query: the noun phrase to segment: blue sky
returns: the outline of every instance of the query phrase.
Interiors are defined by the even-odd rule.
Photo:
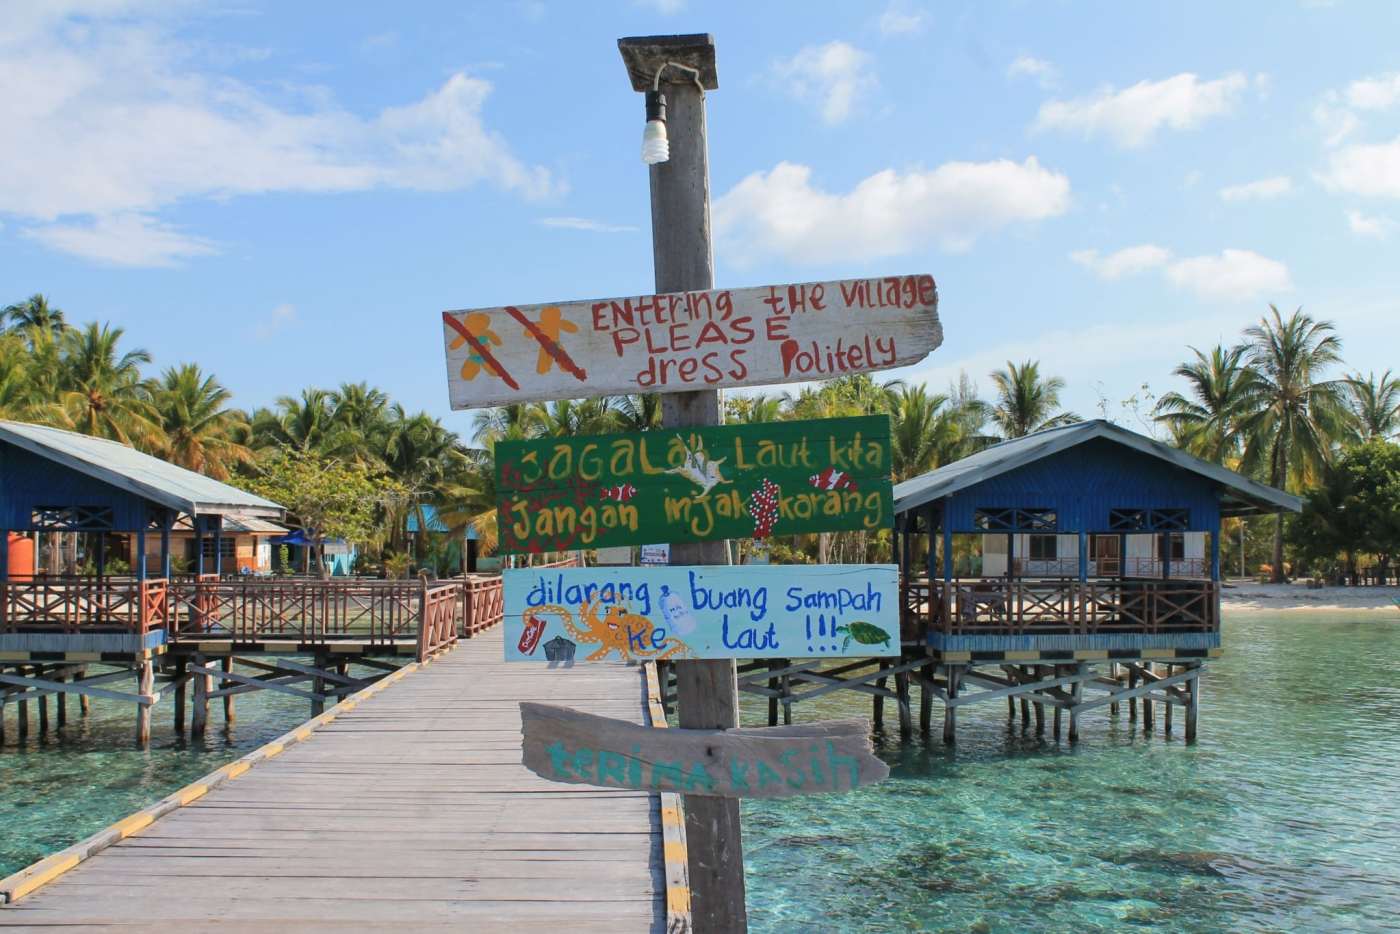
[[[716,35],[721,88],[708,96],[718,284],[726,286],[930,271],[939,283],[946,344],[919,366],[887,374],[945,384],[964,368],[989,394],[988,370],[1030,356],[1069,382],[1065,402],[1086,416],[1148,384],[1160,395],[1187,346],[1232,340],[1272,302],[1336,321],[1353,369],[1395,367],[1400,338],[1400,6],[1389,2],[1132,3],[702,3],[698,0],[598,3],[199,3],[162,0],[8,0],[0,26],[0,300],[44,291],[74,319],[118,323],[162,365],[193,359],[218,375],[247,407],[308,385],[367,379],[468,434],[469,415],[447,411],[440,310],[644,292],[652,286],[646,171],[638,157],[643,101],[629,88],[615,45],[618,36],[705,31]]]

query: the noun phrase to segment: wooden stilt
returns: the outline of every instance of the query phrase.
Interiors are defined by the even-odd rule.
[[[1164,735],[1171,735],[1173,724],[1173,709],[1175,705],[1169,702],[1163,704]],[[1169,664],[1166,667],[1166,674],[1169,678],[1173,672],[1173,666]]]
[[[312,691],[316,696],[311,702],[311,715],[314,717],[324,713],[325,709],[324,693],[325,689],[325,678],[316,675],[312,682]],[[324,655],[317,655],[315,659],[315,666],[319,669],[324,669],[329,661]]]
[[[1143,730],[1145,734],[1151,734],[1154,728],[1153,715],[1153,703],[1145,694],[1141,699]],[[1152,663],[1144,663],[1144,669],[1148,674],[1152,673],[1154,667]]]
[[[957,708],[951,703],[946,703],[945,708],[943,731],[943,743],[950,745],[955,742]],[[958,690],[963,668],[959,666],[947,666],[947,695],[950,702],[958,696]]]
[[[1076,709],[1082,698],[1083,686],[1083,680],[1073,682],[1070,688],[1070,693],[1073,705],[1070,709],[1069,718],[1068,739],[1071,744],[1078,742],[1079,737],[1078,726],[1078,713]],[[1083,664],[1077,664],[1074,668],[1075,673],[1082,675],[1087,667]]]
[[[210,676],[200,673],[195,673],[193,680],[193,706],[191,718],[191,736],[196,738],[205,736],[208,717],[208,709],[209,705],[208,696],[211,684]],[[198,666],[205,666],[205,657],[201,655],[194,655],[194,664]]]
[[[921,687],[920,730],[921,734],[927,735],[930,731],[934,695],[931,687],[934,677],[935,668],[931,665],[926,665],[921,669],[923,680]]]
[[[1201,667],[1197,665],[1194,669],[1195,675],[1185,683],[1188,701],[1185,714],[1185,741],[1189,744],[1194,744],[1196,740],[1200,690],[1200,677]]]
[[[67,722],[67,691],[61,691],[55,696],[56,704],[56,709],[57,725],[59,729],[63,728]],[[60,673],[54,677],[54,680],[60,683],[64,683],[67,679],[66,674]]]
[[[174,727],[177,735],[183,735],[186,727],[186,716],[187,688],[185,680],[187,662],[182,659],[175,663],[175,669],[176,685],[174,691]]]
[[[41,696],[38,700],[38,730],[41,737],[47,734],[49,726],[48,703],[48,696]],[[44,677],[45,670],[44,666],[36,666],[33,673],[38,677]]]
[[[908,738],[912,733],[912,710],[910,702],[909,677],[908,672],[901,672],[895,675],[895,680],[901,738]]]
[[[1030,713],[1029,700],[1025,695],[1021,695],[1019,699],[1020,707],[1021,723],[1023,728],[1029,727],[1030,722]]]
[[[883,719],[884,697],[878,694],[873,697],[873,729],[877,731],[883,730]],[[888,682],[888,677],[882,676],[877,679],[876,684],[877,688],[886,689]],[[883,672],[891,666],[882,658],[879,662],[879,669]]]
[[[1007,696],[1008,714],[1008,719],[1014,720],[1016,713],[1016,698],[1013,696]]]
[[[1058,741],[1061,737],[1062,712],[1063,708],[1057,705],[1054,709],[1053,716],[1053,738]],[[1054,667],[1054,678],[1062,677],[1065,671],[1065,666],[1058,665]]]
[[[1045,727],[1045,708],[1043,703],[1034,702],[1035,729],[1036,735],[1043,735]],[[1040,680],[1043,676],[1043,666],[1034,666],[1033,670],[1035,679]]]
[[[28,738],[30,729],[28,711],[29,705],[27,700],[19,700],[16,705],[17,713],[17,740],[20,745],[24,744]],[[15,670],[18,675],[29,675],[28,669],[22,667]]]
[[[235,722],[235,695],[226,695],[222,698],[223,704],[224,723],[229,724]],[[232,671],[234,658],[230,655],[222,660],[221,668],[225,672]],[[234,682],[223,679],[220,683],[220,690],[233,686]]]
[[[81,716],[85,718],[90,714],[90,697],[86,695],[79,695],[79,704]],[[84,678],[87,676],[87,670],[85,666],[78,670],[77,677]]]
[[[793,721],[791,691],[791,683],[789,675],[785,674],[780,677],[780,684],[782,695],[783,721],[785,725],[791,725]],[[782,662],[785,666],[789,664],[789,659]]]
[[[149,744],[151,728],[152,704],[138,704],[137,719],[137,744],[144,748]],[[144,696],[148,696],[154,693],[154,665],[150,658],[146,658],[140,663],[138,681],[138,693]]]
[[[769,689],[772,693],[768,699],[768,723],[769,727],[778,725],[778,717],[779,699],[778,694],[780,687],[780,683],[777,677],[770,675],[767,684]],[[776,666],[770,661],[767,667],[771,673]]]
[[[1117,662],[1111,662],[1109,666],[1109,677],[1116,682],[1120,680],[1119,666]],[[1118,702],[1114,701],[1109,706],[1109,712],[1111,717],[1117,717],[1120,713],[1120,706]]]
[[[1138,676],[1136,667],[1132,665],[1127,665],[1127,687],[1131,690],[1137,686]],[[1138,706],[1136,698],[1130,698],[1128,702],[1129,712],[1129,723],[1135,723],[1138,718]]]

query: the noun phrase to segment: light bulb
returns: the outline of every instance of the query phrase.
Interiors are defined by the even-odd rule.
[[[643,163],[650,165],[666,162],[669,158],[669,146],[666,125],[662,120],[649,120],[645,125],[643,134],[641,155]]]

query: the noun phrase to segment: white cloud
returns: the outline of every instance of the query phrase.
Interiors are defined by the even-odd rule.
[[[273,308],[267,317],[254,326],[253,335],[257,340],[262,341],[268,340],[296,322],[297,314],[295,306],[287,303],[283,303]]]
[[[843,122],[851,116],[856,106],[864,96],[879,85],[871,66],[871,55],[839,39],[822,45],[804,47],[792,58],[775,62],[772,68],[774,79],[798,98],[816,103],[825,123],[833,125]]]
[[[1027,55],[1022,55],[1013,60],[1007,69],[1007,78],[1015,78],[1024,76],[1034,78],[1042,88],[1049,88],[1055,85],[1058,75],[1058,69],[1050,62]]]
[[[390,188],[442,191],[486,183],[530,197],[547,195],[559,187],[547,170],[522,163],[482,118],[491,83],[464,73],[455,74],[418,101],[364,117],[337,106],[323,89],[245,83],[212,70],[200,47],[176,39],[157,16],[161,3],[93,2],[22,7],[0,27],[0,121],[9,139],[25,139],[24,146],[0,146],[0,212],[37,224],[35,239],[111,262],[141,264],[135,247],[96,245],[103,233],[132,232],[157,265],[213,251],[209,242],[182,236],[159,221],[157,212],[179,202],[275,192],[332,192]],[[70,11],[84,15],[79,24],[58,15]]]
[[[1386,110],[1400,101],[1400,72],[1389,73],[1351,82],[1346,88],[1345,97],[1350,106],[1357,109],[1379,111]]]
[[[1193,188],[1198,184],[1202,177],[1202,172],[1199,170],[1190,170],[1183,176],[1182,187],[1185,191]]]
[[[1174,262],[1166,268],[1167,279],[1177,286],[1190,290],[1207,299],[1230,300],[1248,300],[1267,293],[1292,290],[1291,279],[1286,265],[1248,250],[1226,248],[1218,256],[1207,255],[1187,258]]]
[[[543,217],[537,221],[539,225],[550,228],[609,233],[635,232],[639,228],[628,225],[615,225],[580,217],[565,216]]]
[[[216,246],[209,241],[183,233],[174,227],[138,213],[103,214],[82,222],[38,225],[23,229],[24,235],[52,249],[106,265],[129,267],[172,267],[185,259],[218,253]]]
[[[1221,188],[1219,192],[1221,199],[1228,202],[1248,200],[1269,200],[1290,193],[1292,189],[1291,179],[1286,176],[1275,176],[1246,183]]]
[[[1231,113],[1249,82],[1243,74],[1233,73],[1212,81],[1201,81],[1195,74],[1184,73],[1159,81],[1142,81],[1121,91],[1109,86],[1092,95],[1067,101],[1049,100],[1040,108],[1034,128],[1081,132],[1086,137],[1106,135],[1122,148],[1135,148],[1149,144],[1160,129],[1186,130],[1197,128],[1209,119]]]
[[[686,0],[633,0],[635,6],[649,9],[660,14],[669,15],[678,13],[686,7]]]
[[[1145,244],[1119,250],[1102,257],[1096,250],[1082,250],[1069,254],[1073,261],[1091,270],[1101,279],[1113,280],[1159,268],[1167,280],[1177,287],[1189,290],[1208,300],[1247,300],[1266,293],[1292,290],[1292,285],[1287,265],[1248,250],[1227,248],[1217,255],[1204,255],[1173,260],[1171,251],[1157,245]]]
[[[919,34],[926,28],[928,19],[925,13],[899,0],[892,0],[881,14],[877,22],[878,29],[885,37]]]
[[[868,259],[903,254],[932,243],[952,252],[969,248],[978,237],[1012,226],[1064,214],[1070,204],[1070,183],[1066,176],[1043,168],[1033,156],[1024,161],[948,162],[930,170],[884,170],[862,180],[847,194],[832,193],[813,186],[809,166],[782,162],[769,171],[753,173],[715,201],[713,212],[715,232],[731,261],[743,266],[766,254],[805,264]]]
[[[1165,265],[1171,257],[1170,251],[1157,245],[1144,244],[1118,250],[1105,256],[1092,249],[1076,251],[1069,255],[1073,261],[1093,271],[1102,279],[1113,280]]]
[[[1357,210],[1348,210],[1347,215],[1349,229],[1355,234],[1359,236],[1375,238],[1385,238],[1396,226],[1395,222],[1388,218],[1367,215]]]
[[[1324,185],[1330,189],[1364,196],[1400,198],[1400,136],[1388,143],[1368,144],[1354,144],[1342,147],[1329,155],[1327,168],[1318,176]]]

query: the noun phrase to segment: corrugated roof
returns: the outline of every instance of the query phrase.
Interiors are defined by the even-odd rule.
[[[0,439],[88,476],[165,506],[194,515],[241,513],[250,516],[283,519],[286,509],[271,501],[135,450],[120,443],[50,427],[11,421],[0,421]]]
[[[267,520],[243,514],[224,514],[222,520],[222,531],[226,533],[282,536],[291,531],[286,527]],[[173,531],[188,532],[193,530],[192,521],[187,517],[182,516],[173,526]]]
[[[1210,479],[1222,487],[1222,515],[1235,516],[1286,510],[1300,512],[1302,503],[1299,498],[1104,420],[1091,420],[1045,430],[996,444],[970,456],[894,486],[895,512],[902,513],[950,495],[982,481],[1096,438],[1106,438]]]

